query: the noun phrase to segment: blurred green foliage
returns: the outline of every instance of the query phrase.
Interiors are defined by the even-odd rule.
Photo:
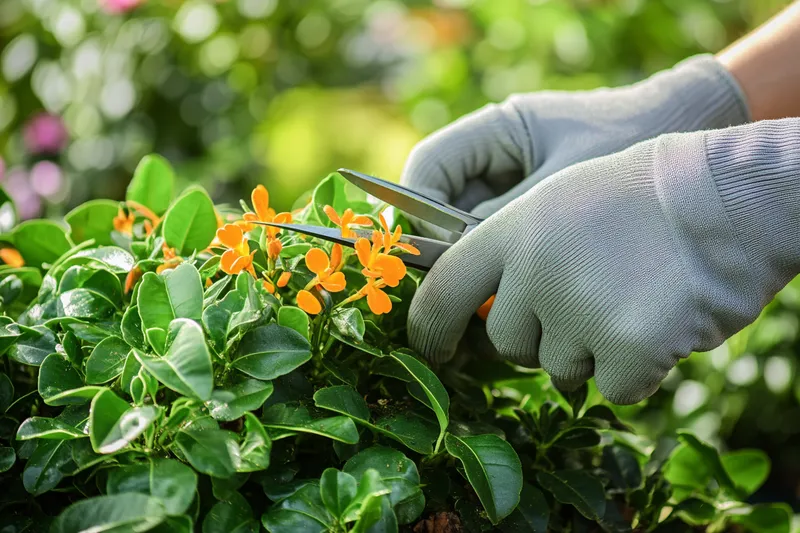
[[[287,209],[293,199],[334,168],[345,166],[397,179],[410,148],[423,136],[487,102],[501,100],[511,93],[549,89],[580,89],[633,82],[693,54],[717,51],[788,4],[787,0],[317,0],[148,0],[128,13],[110,13],[94,0],[1,0],[0,9],[0,155],[5,163],[5,185],[25,215],[58,215],[91,197],[121,198],[134,166],[146,153],[159,152],[175,164],[181,181],[201,181],[217,200],[234,202],[258,183],[268,184],[275,208]],[[800,299],[800,286],[797,282],[782,293],[757,323],[709,355],[694,356],[677,368],[656,396],[643,405],[622,409],[653,435],[688,426],[725,448],[760,447],[768,451],[776,465],[768,490],[782,491],[771,497],[784,500],[800,492],[800,387],[796,378]],[[63,120],[68,138],[62,142],[52,124],[31,126],[31,120],[43,111]],[[36,147],[37,135],[46,137],[55,146]]]

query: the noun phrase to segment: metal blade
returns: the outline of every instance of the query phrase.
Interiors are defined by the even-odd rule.
[[[415,255],[404,252],[401,255],[404,263],[409,267],[427,271],[431,268],[438,258],[450,247],[452,243],[410,235],[401,236],[401,242],[413,245],[420,251],[420,255]],[[357,239],[341,237],[341,229],[299,224],[287,224],[256,221],[252,221],[253,224],[273,227],[289,231],[294,231],[353,248]],[[372,240],[372,230],[353,230],[358,236]]]
[[[466,227],[479,224],[482,219],[445,203],[399,185],[371,176],[348,169],[339,169],[338,172],[353,184],[368,193],[410,215],[453,232],[462,233]]]

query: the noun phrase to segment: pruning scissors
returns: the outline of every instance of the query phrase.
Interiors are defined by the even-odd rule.
[[[406,188],[400,185],[348,169],[339,169],[339,173],[351,183],[367,193],[412,216],[449,231],[455,235],[457,240],[476,227],[483,219],[445,203]],[[428,271],[440,256],[451,247],[453,243],[436,239],[404,234],[399,241],[410,244],[419,249],[420,255],[414,255],[404,252],[401,257],[407,266]],[[298,232],[353,248],[357,239],[361,237],[371,239],[372,230],[364,230],[352,229],[358,238],[342,238],[340,229],[300,224],[287,224],[267,222],[254,222],[259,224]]]
[[[403,251],[402,259],[407,266],[426,271],[430,270],[434,264],[452,245],[484,220],[450,205],[404,187],[378,178],[348,169],[338,169],[339,173],[352,184],[371,195],[414,217],[451,232],[455,238],[453,242],[413,235],[402,235],[400,241],[412,245],[420,251],[418,256]],[[361,237],[370,239],[373,231],[352,229],[357,238],[342,238],[341,229],[299,224],[287,224],[267,222],[253,222],[255,223],[298,232],[353,248],[357,239]],[[478,315],[485,320],[494,300],[494,295],[478,309]]]

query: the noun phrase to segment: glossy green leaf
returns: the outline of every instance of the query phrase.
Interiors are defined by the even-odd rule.
[[[439,449],[449,423],[449,411],[450,401],[446,390],[433,371],[417,359],[412,356],[399,351],[395,351],[388,355],[395,361],[400,364],[407,374],[406,380],[419,386],[428,400],[427,406],[432,409],[439,423],[440,431],[436,444],[435,450]]]
[[[543,493],[538,489],[527,483],[523,483],[519,504],[515,510],[505,519],[498,525],[499,529],[505,533],[547,533],[550,514],[550,507]]]
[[[374,512],[373,505],[375,500],[380,497],[389,494],[390,489],[384,484],[379,473],[373,469],[367,469],[360,478],[355,496],[351,502],[343,512],[341,520],[345,522],[360,521],[367,514]],[[366,519],[371,522],[379,518],[374,515]],[[362,528],[367,526],[370,524],[365,524]]]
[[[628,490],[638,488],[642,483],[642,473],[640,465],[635,455],[630,450],[625,447],[617,445],[613,445],[603,448],[603,466],[614,486],[620,489]]]
[[[43,263],[52,264],[63,254],[72,249],[72,244],[67,236],[65,229],[57,223],[47,220],[29,220],[19,224],[11,233],[15,246],[22,256],[26,265],[40,267]]]
[[[460,437],[448,434],[445,440],[447,452],[462,461],[467,478],[478,496],[491,522],[495,524],[511,513],[519,502],[522,485],[522,468],[519,458],[513,448],[505,441],[495,434]]]
[[[19,327],[21,334],[14,345],[10,347],[7,353],[10,358],[20,363],[33,366],[39,366],[47,356],[56,351],[56,347],[57,341],[54,333],[49,329],[43,326],[35,326],[31,328],[25,328]]]
[[[363,338],[365,331],[364,321],[360,311],[356,308],[340,308],[331,313],[331,320],[334,330],[338,335],[358,343],[363,342]]]
[[[733,482],[744,494],[748,496],[756,491],[766,480],[770,471],[770,459],[763,451],[757,450],[739,450],[726,453],[721,456],[722,464]]]
[[[291,495],[268,509],[261,519],[263,525],[269,533],[289,533],[293,532],[314,533],[325,533],[333,526],[334,519],[325,507],[321,499],[319,487],[314,484],[306,484]]]
[[[165,508],[168,515],[180,515],[187,512],[195,496],[198,480],[196,473],[189,467],[178,461],[171,459],[157,458],[143,464],[128,465],[110,471],[106,485],[107,494],[141,493],[158,499]]]
[[[239,462],[239,448],[234,433],[216,428],[202,429],[190,427],[180,430],[176,436],[175,443],[189,462],[198,472],[217,477],[228,477],[236,474],[236,467]]]
[[[306,408],[300,405],[277,404],[265,409],[262,416],[262,421],[265,427],[276,430],[277,436],[273,435],[273,439],[287,436],[295,432],[315,434],[348,444],[356,444],[359,439],[358,431],[351,419],[344,416],[339,416],[313,419]]]
[[[147,345],[142,328],[142,324],[137,305],[132,305],[126,309],[120,325],[123,340],[131,347],[143,351],[147,351]]]
[[[265,470],[269,467],[272,442],[264,427],[254,414],[247,412],[244,416],[245,436],[240,445],[239,451],[240,455],[240,462],[236,467],[238,472],[252,472]]]
[[[172,200],[174,193],[175,174],[169,162],[161,156],[156,154],[150,154],[141,159],[128,186],[126,194],[126,200],[137,202],[152,210],[157,215],[162,215],[168,208]]]
[[[768,504],[756,505],[752,507],[749,513],[736,514],[732,514],[730,521],[739,524],[746,530],[755,533],[789,533],[792,529],[792,510],[788,505],[779,503],[775,504]]]
[[[52,353],[44,359],[41,365],[38,380],[38,391],[47,405],[64,405],[76,403],[85,403],[87,399],[75,398],[64,398],[60,395],[67,391],[84,387],[83,379],[68,360],[58,353]]]
[[[113,303],[121,301],[123,296],[122,287],[118,275],[104,268],[75,265],[68,268],[62,276],[58,286],[58,292],[63,293],[78,288],[88,289],[101,294]]]
[[[104,532],[116,532],[114,533],[148,531],[165,520],[166,516],[166,510],[159,500],[142,494],[132,493],[98,496],[79,501],[71,505],[61,513],[51,528],[51,533]]]
[[[211,399],[206,402],[210,415],[214,418],[221,421],[232,421],[242,417],[247,411],[254,411],[260,408],[273,391],[273,382],[258,380],[238,375],[228,387],[222,389],[218,388],[213,391]]]
[[[204,337],[202,328],[194,321],[186,319],[175,319],[170,325],[167,351],[164,357],[157,357],[134,351],[135,357],[147,371],[157,378],[159,382],[178,393],[205,401],[210,400],[213,388],[213,372],[211,358]]]
[[[401,443],[415,452],[425,455],[431,455],[434,451],[434,445],[439,435],[439,427],[435,421],[414,411],[400,411],[400,412],[382,417],[375,421],[375,427],[385,435]]]
[[[571,428],[561,434],[561,436],[553,442],[553,445],[561,448],[574,449],[591,448],[599,445],[601,441],[601,435],[596,431],[591,428]]]
[[[140,436],[155,421],[159,414],[159,408],[154,406],[132,407],[126,402],[114,394],[111,390],[105,389],[97,394],[92,400],[90,412],[90,438],[94,452],[106,454],[121,450]]]
[[[60,294],[58,298],[58,315],[64,317],[92,319],[100,319],[109,317],[116,309],[116,304],[105,295],[91,289],[77,288]]]
[[[381,446],[374,446],[361,451],[349,459],[343,467],[343,471],[349,473],[357,479],[361,478],[368,469],[373,469],[378,472],[382,481],[390,490],[389,498],[399,524],[410,524],[421,515],[425,507],[425,499],[420,486],[420,477],[415,463],[399,451]]]
[[[366,403],[362,396],[353,388],[346,385],[322,388],[318,390],[314,395],[314,401],[316,406],[349,416],[357,420],[362,421],[369,422],[370,418],[370,412]]]
[[[687,446],[694,450],[710,468],[712,473],[722,487],[732,490],[736,490],[734,483],[727,471],[726,471],[720,458],[719,452],[712,446],[704,442],[692,434],[686,431],[678,431],[678,439]]]
[[[302,365],[311,358],[310,344],[307,339],[292,329],[275,324],[271,324],[254,329],[243,336],[239,344],[232,366],[251,377],[264,380],[270,380],[286,374]]]
[[[260,526],[257,520],[254,518],[251,506],[243,496],[237,492],[233,492],[225,501],[220,501],[215,504],[208,513],[203,521],[202,528],[202,533],[258,533]]]
[[[537,473],[537,479],[540,485],[554,496],[561,503],[573,505],[582,515],[591,520],[599,520],[605,513],[606,501],[603,486],[599,480],[584,470],[562,470],[551,473],[541,471]]]
[[[162,223],[163,229],[163,236],[168,246],[175,249],[181,255],[189,255],[194,252],[206,249],[215,236],[217,228],[217,221],[215,209],[205,190],[198,186],[192,186],[187,189],[171,206],[165,215]]]
[[[22,332],[18,326],[8,317],[0,317],[0,356],[6,353],[17,341],[22,335]]]
[[[199,273],[195,267],[188,263],[183,263],[176,268],[166,271],[161,275],[149,272],[143,276],[138,289],[137,303],[142,325],[145,331],[152,328],[157,328],[167,331],[172,320],[179,318],[187,318],[200,322],[202,317],[203,294],[201,281]]]
[[[12,468],[16,460],[16,456],[14,448],[4,446],[0,446],[0,473],[6,472]]]
[[[18,429],[16,436],[17,440],[45,439],[48,440],[70,440],[88,437],[82,430],[57,419],[42,417],[32,417],[25,420]]]
[[[351,503],[355,499],[358,488],[356,479],[351,475],[333,468],[328,468],[322,474],[320,481],[320,493],[322,501],[327,510],[336,518],[340,518]]]
[[[111,336],[97,344],[86,361],[86,383],[93,384],[101,384],[112,380],[121,375],[126,360],[130,351],[130,347],[121,337]]]
[[[56,487],[64,477],[62,469],[72,462],[69,441],[61,440],[40,440],[37,444],[36,449],[26,462],[22,478],[25,489],[34,496],[38,496]]]
[[[299,308],[291,306],[281,306],[278,313],[278,324],[285,327],[290,328],[296,331],[301,335],[308,340],[309,338],[309,319],[307,314]]]
[[[89,201],[77,207],[65,215],[65,221],[70,227],[70,236],[73,242],[78,243],[93,239],[96,245],[106,246],[114,244],[111,234],[114,229],[113,221],[119,211],[119,203],[111,200],[98,199]]]
[[[96,265],[106,269],[116,274],[123,275],[127,274],[134,266],[135,262],[134,257],[127,251],[121,248],[114,246],[106,246],[104,247],[94,248],[78,251],[60,267],[65,268],[73,264],[83,264]]]
[[[674,507],[673,512],[685,522],[691,525],[696,526],[709,525],[715,518],[716,510],[713,504],[698,498],[689,498],[680,502]]]

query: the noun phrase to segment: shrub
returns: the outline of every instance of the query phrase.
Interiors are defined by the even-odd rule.
[[[790,510],[784,505],[742,503],[766,479],[770,461],[757,450],[721,454],[688,432],[656,444],[636,435],[587,387],[565,396],[554,389],[544,373],[477,358],[461,368],[442,368],[438,375],[405,346],[405,314],[422,274],[407,270],[399,253],[416,251],[398,239],[409,223],[399,214],[392,232],[378,206],[348,192],[338,174],[329,175],[292,213],[274,213],[264,186],[253,191],[252,205],[215,207],[203,189],[191,186],[173,201],[173,172],[164,159],[150,155],[138,167],[123,203],[96,199],[68,213],[65,225],[43,220],[23,222],[4,235],[0,276],[0,343],[6,371],[0,375],[0,530],[5,531],[160,531],[247,532],[366,531],[565,531],[692,530],[697,526],[776,532],[789,531]],[[346,236],[354,225],[374,229],[372,240],[360,239],[353,250],[258,225],[263,220],[340,226]],[[13,219],[13,206],[7,201],[0,212]]]

